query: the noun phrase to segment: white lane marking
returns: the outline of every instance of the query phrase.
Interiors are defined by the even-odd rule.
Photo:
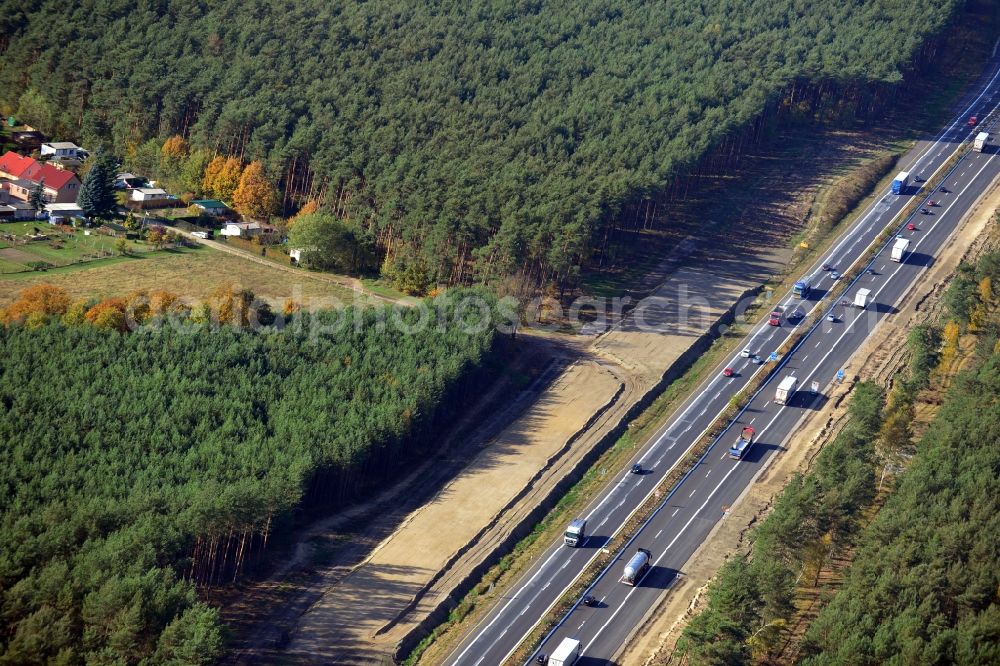
[[[938,136],[934,143],[930,145],[923,155],[917,157],[910,168],[911,170],[915,170],[917,166],[928,156],[935,146],[941,143],[943,139],[947,136],[960,121],[978,102],[982,98],[997,79],[1000,78],[1000,69],[998,69],[996,73],[986,85],[983,90],[975,99],[969,107],[946,129],[941,133]],[[489,629],[506,611],[509,606],[517,598],[516,594],[500,611],[476,636],[477,639],[485,634]],[[550,562],[561,550],[555,550],[545,561],[542,565],[532,576],[528,581],[521,589],[530,586],[535,578],[536,578],[546,569]],[[851,234],[856,233],[858,229],[861,225],[859,224],[852,230],[848,231],[845,237],[837,247],[827,256],[831,256],[839,252],[843,243],[850,239]],[[683,414],[682,412],[680,419],[682,419],[686,412],[696,405],[699,398],[704,395],[715,381],[714,379],[706,389],[693,400]],[[458,656],[456,663],[460,663],[462,658],[479,640],[472,640]],[[608,493],[596,507],[588,514],[588,518],[602,506],[606,500],[610,498],[613,493]],[[752,342],[764,327],[763,325],[758,328],[758,330],[750,340],[750,344]],[[992,155],[981,170],[976,174],[976,178],[983,171],[992,159]],[[970,180],[970,184],[965,187],[959,195],[961,195],[971,184]],[[512,650],[503,658],[505,659],[514,651]],[[490,645],[490,649],[495,645],[497,641],[495,641]],[[555,631],[561,623],[560,623],[551,631]],[[659,445],[660,441],[659,438],[657,442],[654,446]],[[939,155],[943,154],[943,149],[937,154]],[[818,347],[822,340],[818,341],[816,346]],[[857,239],[851,247],[857,244]],[[828,353],[824,358],[824,360],[830,354]],[[482,657],[477,663],[481,662],[483,659]],[[871,215],[871,210],[866,216]],[[975,177],[971,180],[975,181]],[[888,195],[884,198],[888,199]]]
[[[710,475],[711,471],[712,470],[708,470],[708,471],[705,476],[706,478]]]
[[[661,528],[654,537],[654,539],[657,539],[662,534],[663,530]]]
[[[749,424],[751,424],[752,425],[754,421],[755,421],[757,417],[754,417],[750,419]]]
[[[697,490],[697,488],[696,488],[692,490],[692,491],[689,495],[689,497],[693,497]]]
[[[528,604],[519,614],[519,616],[522,616],[530,609],[531,605],[532,604]]]
[[[690,525],[698,516],[714,495],[740,463],[736,463],[730,469],[704,502],[677,534],[664,551],[653,563],[655,567],[674,544],[683,534]],[[629,598],[638,588],[634,588],[627,594],[624,603],[616,609],[588,643],[585,649],[594,643],[606,627],[613,621],[620,610],[626,606]],[[809,379],[817,372],[819,368],[840,344],[851,328],[847,327],[842,333],[821,360],[806,377],[804,381]],[[781,406],[769,423],[761,431],[762,435],[779,417],[787,406]],[[987,167],[985,165],[959,194],[963,193],[982,172]],[[876,292],[876,297],[888,284],[888,279]],[[894,277],[903,266],[902,263],[890,277]],[[863,310],[855,316],[855,321],[862,316]]]
[[[679,508],[678,508],[673,512],[672,516],[676,516],[679,511]]]
[[[804,362],[808,359],[808,355],[807,355],[803,357],[802,362]]]
[[[822,342],[822,339],[818,340],[817,341],[815,346],[814,344],[814,348],[818,348]]]
[[[739,464],[735,463],[730,469],[719,483],[712,491],[698,510],[693,513],[691,517],[667,546],[661,555],[653,563],[655,567],[674,544],[692,523],[718,490],[722,486]],[[584,648],[584,651],[595,642],[604,630],[615,618],[620,611],[628,605],[628,599],[640,588],[634,587],[628,593],[624,601],[610,616]],[[775,419],[781,414],[781,410],[779,410]]]

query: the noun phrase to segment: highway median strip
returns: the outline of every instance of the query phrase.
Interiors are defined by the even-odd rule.
[[[703,432],[685,456],[645,499],[605,546],[600,553],[591,560],[572,585],[550,608],[517,649],[506,659],[504,663],[523,663],[531,657],[550,633],[577,604],[612,562],[621,556],[620,550],[637,535],[638,531],[670,495],[678,489],[681,483],[702,460],[716,442],[731,426],[734,419],[782,364],[784,357],[793,351],[821,320],[822,313],[839,298],[862,273],[862,267],[870,263],[884,248],[885,244],[895,233],[895,227],[904,220],[914,215],[922,206],[921,202],[939,187],[968,153],[964,141],[955,151],[925,182],[924,189],[898,213],[890,218],[883,230],[851,265],[840,284],[845,285],[839,289],[832,289],[779,347],[777,360],[768,359],[709,426]]]

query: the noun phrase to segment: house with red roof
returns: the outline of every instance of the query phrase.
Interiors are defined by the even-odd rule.
[[[10,195],[23,201],[28,201],[31,192],[37,184],[42,183],[45,200],[50,203],[75,203],[79,194],[81,183],[78,177],[73,172],[55,167],[48,163],[40,165],[37,169],[27,171],[30,175],[22,177],[9,183],[9,189]]]
[[[20,155],[12,151],[9,151],[0,157],[0,178],[12,180],[24,179],[29,178],[43,166],[34,159]]]

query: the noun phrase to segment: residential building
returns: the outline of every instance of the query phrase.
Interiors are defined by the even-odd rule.
[[[132,190],[130,199],[134,202],[150,203],[157,201],[169,199],[170,195],[164,190],[160,188],[144,188],[140,187]]]
[[[80,194],[80,180],[75,173],[54,166],[50,164],[43,164],[26,179],[32,182],[28,190],[28,197],[36,183],[41,183],[45,199],[48,203],[76,203],[76,199]],[[14,194],[14,183],[11,183],[11,194]]]
[[[52,203],[46,205],[46,210],[50,217],[61,217],[66,219],[74,217],[79,217],[84,216],[84,210],[76,203]]]
[[[208,199],[204,200],[193,200],[191,204],[200,210],[203,215],[213,217],[224,218],[232,215],[236,212],[231,209],[222,201],[214,199]]]
[[[82,148],[71,142],[53,142],[49,143],[42,143],[40,147],[40,153],[41,157],[47,157],[59,160],[67,159],[72,160],[82,160],[86,158],[87,152]]]
[[[13,221],[34,220],[36,212],[31,205],[20,201],[11,200],[0,203],[0,220],[7,221]]]
[[[29,126],[25,126],[21,129],[11,131],[11,137],[17,148],[23,152],[29,153],[36,150],[40,150],[40,146],[46,139],[43,133]]]
[[[144,187],[149,187],[149,183],[146,179],[129,172],[124,172],[116,175],[114,189],[125,190],[129,190]]]
[[[19,179],[5,183],[5,189],[9,194],[11,198],[23,202],[28,202],[31,193],[37,184],[27,179]]]
[[[252,238],[258,236],[267,236],[275,233],[275,228],[270,225],[253,221],[248,222],[235,222],[227,223],[219,233],[223,236],[247,238]]]
[[[176,206],[180,204],[179,200],[175,196],[168,194],[163,188],[147,187],[138,187],[130,190],[129,207],[142,209],[161,208]]]
[[[9,151],[0,157],[0,178],[12,180],[16,180],[29,177],[41,168],[41,164],[32,158],[23,156],[12,151]]]

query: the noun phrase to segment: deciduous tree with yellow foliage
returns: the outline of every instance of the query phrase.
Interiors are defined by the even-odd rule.
[[[276,212],[278,199],[276,189],[264,173],[262,162],[254,161],[245,168],[240,178],[238,186],[233,194],[232,198],[235,209],[244,216],[265,220]]]
[[[227,158],[217,155],[208,165],[205,170],[202,188],[207,194],[225,200],[231,200],[233,194],[239,185],[242,169],[239,161],[234,157]]]
[[[18,299],[7,308],[2,317],[3,323],[24,323],[30,315],[35,315],[35,322],[39,318],[60,317],[66,313],[72,301],[66,291],[62,288],[47,284],[42,284],[23,289],[20,293]]]

